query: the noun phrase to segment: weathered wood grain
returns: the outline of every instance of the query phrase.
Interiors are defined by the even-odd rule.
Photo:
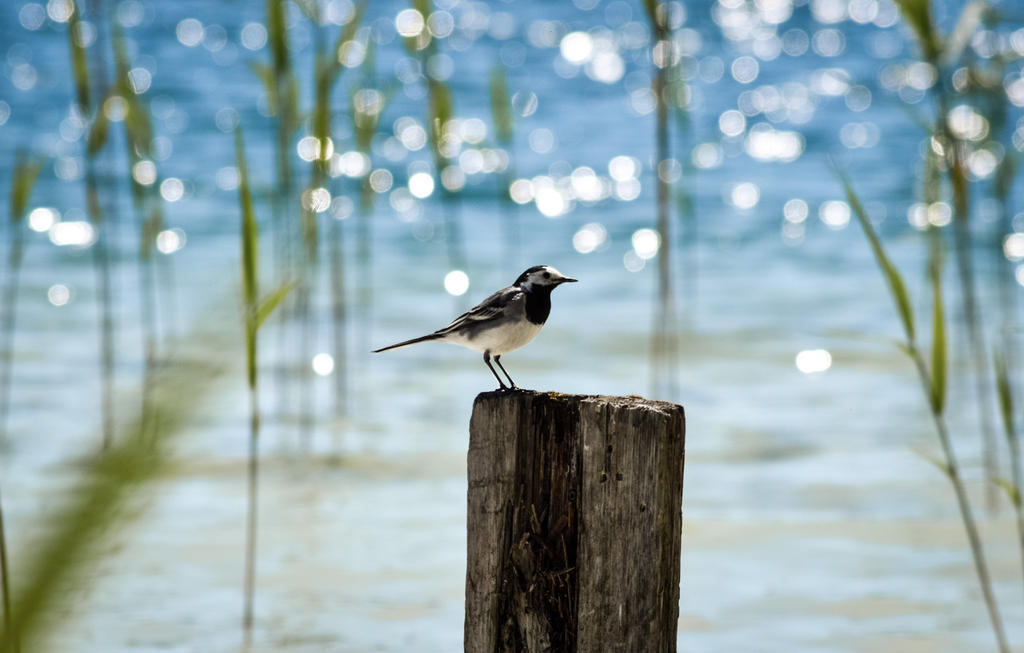
[[[476,400],[470,426],[465,643],[466,652],[523,651],[675,651],[679,596],[685,418],[682,406],[634,397],[587,396],[520,391],[483,393]]]

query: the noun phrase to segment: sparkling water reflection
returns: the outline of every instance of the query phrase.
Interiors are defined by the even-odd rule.
[[[542,337],[510,358],[529,385],[571,392],[646,393],[648,337],[658,256],[672,254],[684,323],[680,396],[690,415],[681,650],[856,650],[909,647],[988,651],[990,640],[944,480],[914,452],[935,450],[911,372],[891,347],[847,336],[899,333],[884,287],[825,159],[830,154],[848,171],[919,302],[924,302],[922,229],[952,225],[953,207],[921,196],[918,172],[924,152],[942,150],[913,121],[932,112],[929,95],[941,82],[963,91],[982,81],[955,70],[949,80],[920,60],[895,4],[886,0],[736,0],[662,4],[673,38],[655,44],[642,2],[620,0],[562,3],[437,0],[426,15],[404,2],[372,2],[361,28],[334,56],[344,69],[332,99],[337,113],[326,143],[303,122],[287,148],[299,183],[291,208],[314,211],[324,230],[341,227],[352,322],[344,361],[329,348],[328,295],[316,298],[315,347],[299,360],[278,346],[296,333],[265,338],[267,371],[313,370],[317,429],[309,452],[298,446],[292,412],[268,415],[266,537],[258,641],[265,650],[454,650],[461,640],[466,424],[472,396],[490,383],[476,356],[429,344],[373,359],[354,343],[385,344],[434,328],[534,263],[552,263],[583,282],[558,297]],[[276,164],[271,102],[250,64],[270,61],[263,3],[121,1],[104,4],[126,36],[131,88],[149,103],[153,121],[149,146],[129,167],[122,135],[131,108],[116,94],[103,103],[112,136],[100,176],[120,193],[104,238],[115,238],[122,395],[133,399],[142,370],[141,329],[134,305],[138,235],[130,222],[130,181],[160,191],[165,223],[149,234],[175,290],[159,297],[167,334],[182,336],[211,321],[237,334],[237,186],[230,131],[245,128],[259,215],[268,239]],[[4,85],[0,90],[0,131],[9,152],[22,145],[49,157],[31,206],[4,494],[10,496],[16,560],[95,442],[95,292],[88,253],[98,234],[84,211],[88,123],[72,105],[66,32],[71,3],[13,1],[0,8]],[[124,651],[140,647],[234,649],[245,406],[238,357],[215,408],[181,442],[178,468],[152,498],[152,513],[117,538],[120,551],[54,636],[57,650]],[[950,107],[946,124],[970,145],[967,165],[980,197],[997,181],[1001,163],[1024,152],[1024,27],[986,24],[965,46],[971,58],[996,70],[991,86],[1010,103],[1000,123],[973,96]],[[998,590],[1014,642],[1024,641],[1024,612],[1004,518],[990,520]],[[1024,216],[1019,182],[1007,202],[1013,229],[999,234],[999,220],[977,221],[978,242],[996,242],[1017,283],[1024,287]],[[311,110],[315,26],[291,3],[286,16],[303,112]],[[655,161],[653,67],[671,69],[676,114],[668,159]],[[514,137],[506,144],[492,120],[486,79],[499,61],[508,78]],[[967,384],[958,375],[952,395],[959,451],[977,471]],[[435,126],[427,109],[429,80],[451,85],[455,119]],[[674,183],[671,243],[654,231],[657,179]],[[322,25],[335,29],[353,20],[353,1],[320,2]],[[107,47],[106,23],[90,17],[74,37],[86,47]],[[331,421],[329,391],[341,375],[349,381],[348,414]],[[358,143],[348,106],[379,123],[368,143]],[[305,175],[315,161],[328,161],[328,179],[306,188]],[[453,264],[446,250],[454,231],[462,234],[467,259]],[[938,22],[950,30],[958,9],[939,2]],[[996,284],[985,281],[982,301],[995,306]],[[431,144],[435,138],[446,161],[438,171]],[[0,179],[10,180],[10,156],[0,159]],[[369,283],[373,299],[364,304],[358,283]],[[205,351],[203,357],[238,356],[240,351]]]

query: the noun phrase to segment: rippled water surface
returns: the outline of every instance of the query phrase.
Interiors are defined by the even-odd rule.
[[[419,64],[395,30],[412,30],[404,2],[371,2],[350,64],[358,64],[372,42],[377,73],[346,67],[334,95],[332,173],[318,218],[323,234],[340,219],[349,300],[348,357],[302,392],[295,372],[313,363],[298,346],[301,328],[272,321],[262,336],[265,419],[255,647],[266,651],[452,651],[461,648],[465,559],[465,456],[472,399],[494,382],[476,353],[433,343],[372,356],[370,349],[434,330],[535,263],[550,263],[581,282],[556,290],[550,320],[534,343],[502,360],[521,386],[575,393],[657,395],[684,404],[688,416],[679,648],[685,651],[992,651],[992,638],[952,493],[926,457],[939,452],[912,366],[889,342],[900,330],[884,284],[827,159],[846,169],[905,276],[923,321],[928,312],[923,225],[947,223],[949,207],[917,205],[930,78],[892,2],[830,0],[670,4],[687,112],[672,119],[672,163],[662,167],[688,211],[671,226],[681,345],[676,388],[652,389],[649,354],[659,258],[669,247],[657,241],[650,31],[642,2],[594,0],[556,2],[441,0],[429,24],[440,39],[428,72],[451,86],[459,129],[446,179],[459,200],[446,203],[425,139],[426,90]],[[167,356],[194,356],[224,367],[209,393],[183,399],[188,425],[175,442],[173,467],[133,501],[133,517],[110,537],[53,622],[49,651],[227,651],[239,648],[248,412],[239,296],[238,210],[232,129],[243,126],[263,234],[272,233],[269,198],[275,182],[273,120],[251,63],[269,61],[263,2],[102,2],[127,38],[134,82],[153,114],[153,154],[133,175],[160,188],[167,225],[159,240],[160,317]],[[11,1],[0,6],[2,180],[10,179],[13,149],[23,146],[48,157],[34,195],[21,289],[3,488],[14,569],[62,505],[100,439],[96,295],[84,195],[83,123],[72,105],[65,3]],[[117,418],[125,424],[137,409],[142,370],[135,227],[121,122],[114,122],[100,173],[118,200],[111,207],[117,335]],[[987,197],[997,163],[1024,148],[1024,79],[1015,60],[1005,70],[1002,126],[965,107],[954,119],[972,145],[979,285],[984,304],[996,316],[998,207]],[[979,515],[1010,640],[1024,646],[1019,556],[1009,510],[985,514],[972,386],[959,352],[952,367],[950,419]],[[346,110],[353,101],[389,100],[372,147],[372,259],[359,254],[358,174],[362,166]],[[310,108],[316,31],[295,4],[286,12],[304,111]],[[1020,9],[1003,2],[1012,20],[971,40],[972,58],[1024,57]],[[488,78],[498,64],[506,71],[515,117],[513,144],[499,144],[491,116]],[[332,352],[327,242],[322,241],[312,354]],[[290,145],[299,187],[309,175],[309,130],[304,123]],[[330,44],[353,7],[345,0],[331,1],[323,34]],[[333,375],[345,373],[349,390],[345,416],[333,417]],[[460,226],[464,279],[453,272],[451,222]],[[936,21],[951,30],[960,3],[938,3]],[[301,435],[302,393],[312,394],[313,429]],[[109,29],[92,14],[84,33],[106,43]],[[274,245],[264,235],[264,279],[271,279]],[[499,187],[509,179],[516,205],[498,201]],[[964,329],[956,322],[949,337],[964,352]],[[1012,214],[1022,206],[1019,183],[1008,202]],[[948,307],[958,315],[951,268]]]

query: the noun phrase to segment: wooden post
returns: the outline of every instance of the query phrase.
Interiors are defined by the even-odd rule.
[[[518,390],[478,394],[471,419],[468,461],[468,549],[464,644],[466,653],[518,651],[590,652],[675,651],[679,599],[685,423],[683,406],[636,397],[584,396]]]

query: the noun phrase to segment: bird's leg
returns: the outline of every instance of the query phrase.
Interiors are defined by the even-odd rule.
[[[483,354],[483,358],[485,363],[488,367],[499,383],[499,390],[503,390],[508,389],[501,378],[494,369],[490,362],[491,358],[489,352],[485,351]]]
[[[494,357],[495,362],[508,379],[512,389],[518,389],[516,385],[508,373],[502,365],[500,361],[500,355]]]

